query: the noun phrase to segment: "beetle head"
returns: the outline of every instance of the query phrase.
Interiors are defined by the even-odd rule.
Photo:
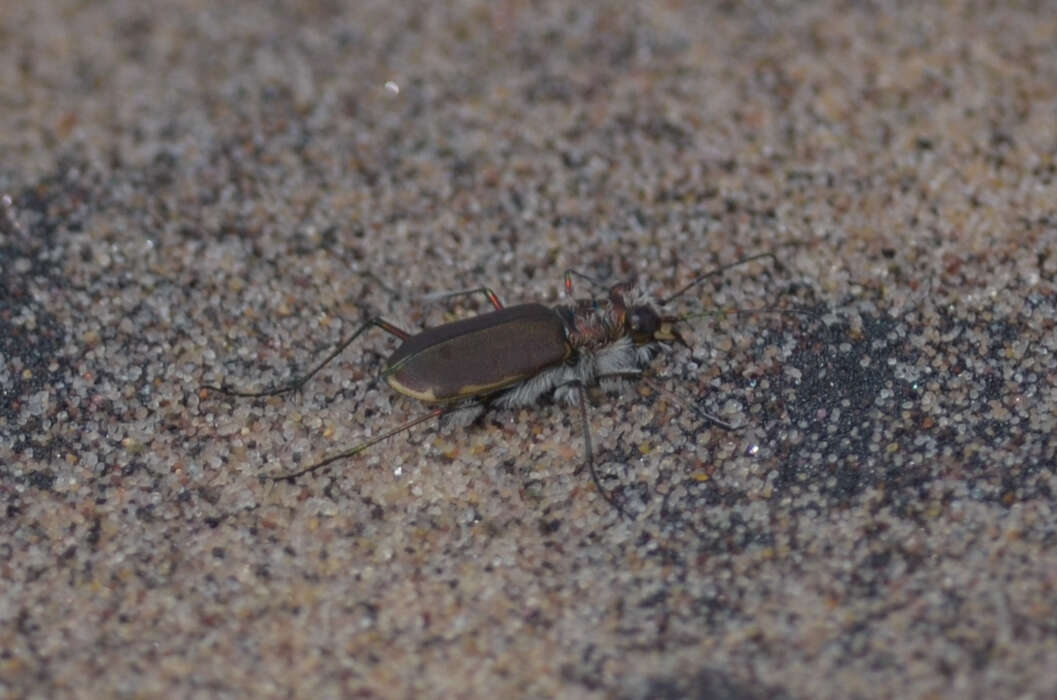
[[[652,342],[677,342],[688,348],[690,347],[674,325],[683,319],[675,317],[661,317],[652,307],[645,305],[631,307],[627,315],[628,330],[635,345],[642,345]]]

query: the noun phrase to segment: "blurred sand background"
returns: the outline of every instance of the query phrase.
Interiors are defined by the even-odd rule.
[[[774,3],[380,2],[46,2],[8,3],[0,13],[0,386],[0,694],[9,697],[654,697],[795,698],[1053,697],[1057,691],[1057,519],[1054,515],[1057,186],[1057,7],[1054,3]],[[278,484],[259,477],[314,460],[418,414],[423,408],[373,381],[395,340],[369,334],[296,396],[238,400],[201,391],[203,381],[265,388],[303,369],[373,312],[411,330],[488,310],[482,298],[425,305],[428,294],[489,284],[505,301],[558,303],[567,267],[610,282],[634,275],[662,295],[714,267],[769,249],[780,258],[731,269],[680,300],[679,311],[784,307],[796,313],[708,315],[689,324],[694,352],[676,348],[654,361],[654,381],[693,405],[745,427],[723,431],[642,384],[591,396],[590,424],[605,482],[636,516],[623,520],[601,500],[584,470],[580,418],[563,405],[488,414],[474,427],[424,426],[314,477]]]

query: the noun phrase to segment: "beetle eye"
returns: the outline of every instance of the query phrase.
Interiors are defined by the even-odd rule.
[[[661,320],[653,310],[647,307],[638,307],[633,309],[629,315],[629,327],[632,334],[638,336],[644,336],[652,338],[659,328],[661,324]]]

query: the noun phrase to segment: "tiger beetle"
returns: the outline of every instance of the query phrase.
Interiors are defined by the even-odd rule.
[[[690,348],[675,326],[695,316],[664,316],[655,311],[680,297],[706,279],[743,264],[764,258],[777,259],[769,252],[748,257],[700,275],[673,294],[651,305],[646,293],[629,281],[610,286],[605,297],[581,299],[551,307],[536,303],[505,307],[491,289],[485,287],[445,294],[437,298],[483,293],[495,310],[477,316],[432,327],[413,335],[377,316],[365,322],[309,372],[280,387],[258,392],[232,390],[226,385],[205,385],[201,388],[239,397],[271,396],[297,390],[366,331],[375,326],[403,341],[388,359],[382,375],[393,390],[435,406],[430,411],[344,451],[338,452],[299,470],[271,477],[275,480],[290,480],[356,454],[426,421],[458,411],[472,410],[472,422],[490,405],[506,408],[529,406],[548,393],[565,405],[578,405],[583,428],[586,466],[601,497],[625,517],[628,513],[603,486],[595,468],[584,388],[635,377],[678,402],[672,395],[642,374],[663,343],[674,342]],[[604,285],[583,274],[568,269],[564,277],[566,295],[571,298],[573,276],[604,289]],[[691,409],[708,420],[731,430],[734,426],[691,405]]]

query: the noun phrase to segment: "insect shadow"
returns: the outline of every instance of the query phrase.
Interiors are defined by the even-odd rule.
[[[466,423],[474,421],[487,407],[512,408],[529,406],[546,396],[579,409],[584,442],[584,462],[601,497],[623,516],[630,517],[625,508],[603,485],[597,473],[589,425],[585,388],[600,385],[606,389],[630,379],[644,381],[655,391],[722,428],[735,429],[733,425],[678,398],[643,373],[660,350],[673,342],[691,348],[675,326],[706,314],[664,315],[657,311],[685,294],[707,279],[749,262],[766,259],[777,265],[775,254],[768,252],[747,257],[697,276],[672,295],[654,300],[631,280],[608,287],[584,274],[568,269],[564,275],[565,291],[571,301],[551,307],[536,303],[505,307],[491,288],[483,287],[439,295],[434,300],[482,293],[495,309],[490,312],[410,333],[379,317],[370,318],[307,373],[281,386],[261,391],[234,390],[224,382],[200,388],[236,397],[273,396],[298,390],[366,331],[376,327],[403,341],[388,358],[382,376],[393,390],[433,406],[429,411],[350,448],[328,456],[304,468],[270,477],[275,480],[292,480],[340,460],[351,458],[376,444],[427,421],[461,411],[470,411]],[[604,294],[573,300],[573,278],[586,282]]]

